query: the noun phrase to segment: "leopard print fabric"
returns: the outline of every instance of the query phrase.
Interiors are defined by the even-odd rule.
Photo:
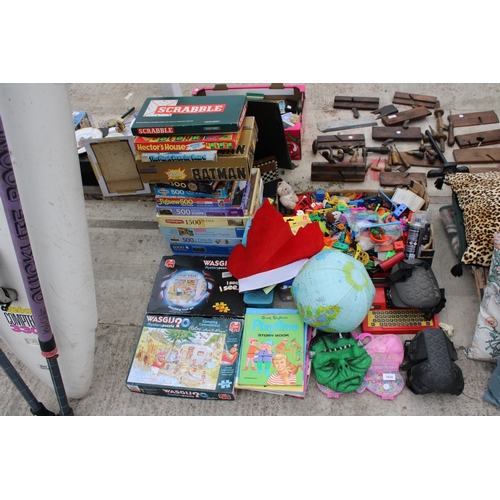
[[[467,246],[461,260],[465,265],[476,265],[489,267],[492,261],[494,233],[500,230],[500,172],[493,171],[481,173],[464,173],[446,174],[445,179],[445,184],[449,185],[456,195],[463,214]]]

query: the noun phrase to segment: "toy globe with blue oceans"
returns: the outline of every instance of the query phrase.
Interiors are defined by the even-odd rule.
[[[313,327],[326,332],[351,332],[360,325],[368,313],[375,297],[375,288],[363,264],[349,255],[333,249],[325,249],[308,260],[294,279],[291,292],[299,312],[305,323]]]

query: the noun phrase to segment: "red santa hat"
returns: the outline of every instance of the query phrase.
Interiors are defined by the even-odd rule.
[[[239,280],[239,292],[263,288],[272,285],[294,278],[308,259],[322,250],[324,246],[324,236],[318,222],[312,222],[301,228],[294,234],[289,224],[270,202],[266,198],[261,207],[256,211],[247,234],[246,245],[240,244],[235,247],[228,259],[227,268],[232,275]]]

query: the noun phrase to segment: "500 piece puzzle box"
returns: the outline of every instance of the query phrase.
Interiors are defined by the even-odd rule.
[[[162,396],[204,400],[234,400],[236,392],[234,385],[243,328],[243,318],[217,318],[156,315],[146,314],[125,385],[133,392]]]

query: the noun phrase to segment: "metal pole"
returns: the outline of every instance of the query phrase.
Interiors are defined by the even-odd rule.
[[[38,401],[7,357],[4,352],[0,348],[0,365],[23,397],[30,407],[31,413],[36,416],[54,416],[54,413],[46,409],[42,403]]]
[[[2,119],[0,118],[0,193],[19,267],[35,324],[42,354],[46,359],[60,408],[60,415],[74,415],[69,405],[57,360],[58,350],[51,328],[33,255],[19,195]]]

